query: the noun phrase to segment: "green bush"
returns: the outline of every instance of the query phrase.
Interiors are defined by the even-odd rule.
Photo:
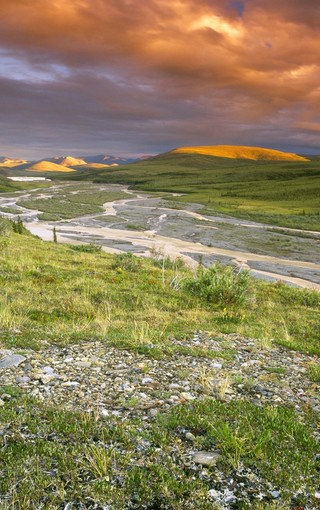
[[[234,268],[230,266],[224,266],[220,264],[216,264],[207,269],[203,268],[203,266],[199,266],[197,273],[194,278],[186,280],[184,285],[186,290],[195,295],[211,303],[215,303],[224,305],[233,304],[242,304],[245,302],[250,279],[248,271]]]
[[[90,244],[74,245],[71,246],[71,249],[75,251],[87,253],[99,253],[102,249],[102,247],[103,246],[91,243]]]
[[[137,257],[130,252],[125,252],[127,253],[122,253],[115,256],[114,262],[112,266],[113,269],[120,270],[118,269],[124,270],[130,272],[138,272],[141,267],[141,262],[138,257]]]

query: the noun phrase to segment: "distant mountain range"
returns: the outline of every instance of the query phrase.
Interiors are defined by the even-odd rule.
[[[116,156],[102,154],[94,155],[86,155],[77,157],[69,156],[59,156],[47,158],[39,161],[30,161],[5,157],[0,157],[0,167],[5,172],[14,173],[34,172],[38,173],[55,172],[73,172],[77,170],[107,170],[111,167],[115,167],[150,160],[150,161],[171,157],[176,157],[183,155],[194,155],[208,156],[216,158],[233,159],[276,161],[309,161],[309,158],[292,153],[283,152],[271,149],[243,146],[219,146],[193,146],[177,148],[169,152],[155,156],[145,156],[138,158],[127,158]]]
[[[82,156],[78,157],[68,156],[62,156],[50,157],[37,161],[31,161],[12,158],[4,156],[0,157],[0,167],[16,171],[45,172],[70,172],[79,169],[95,169],[93,168],[105,169],[112,167],[125,165],[146,159],[151,156],[144,156],[140,158],[126,158],[118,156],[99,154],[98,155]]]
[[[117,156],[98,154],[100,155],[86,156],[81,156],[81,159],[85,160],[88,163],[98,163],[108,165],[125,165],[138,161],[142,160],[150,156],[147,156],[139,158],[125,158]]]

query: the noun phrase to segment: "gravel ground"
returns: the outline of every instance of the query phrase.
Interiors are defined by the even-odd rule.
[[[217,353],[215,360],[178,353],[161,359],[153,359],[145,355],[118,349],[96,342],[59,348],[51,346],[39,352],[24,351],[14,366],[0,369],[0,385],[18,385],[27,393],[51,405],[59,404],[70,410],[98,411],[105,415],[112,414],[127,416],[141,415],[148,419],[178,403],[215,396],[227,401],[245,397],[258,405],[273,404],[294,405],[298,411],[306,405],[320,413],[319,384],[312,383],[306,375],[309,364],[317,361],[315,357],[278,347],[262,348],[253,340],[234,335],[222,335],[218,338],[212,338],[202,333],[197,333],[185,342],[172,340],[180,348],[206,349]],[[235,352],[229,361],[219,357],[225,344]],[[10,364],[14,351],[0,350],[0,356]]]
[[[310,381],[307,376],[308,366],[312,363],[317,362],[317,358],[275,346],[263,348],[255,341],[235,334],[211,337],[200,331],[186,341],[171,340],[181,350],[189,348],[210,350],[214,358],[196,357],[180,352],[168,357],[154,359],[138,353],[111,347],[99,342],[91,342],[64,347],[48,346],[40,351],[0,350],[0,386],[17,386],[24,392],[51,406],[59,406],[64,409],[93,412],[104,417],[110,416],[122,421],[137,417],[142,420],[143,428],[148,428],[158,414],[172,409],[177,405],[211,397],[227,402],[237,399],[246,399],[258,406],[273,405],[279,406],[292,405],[298,413],[304,413],[307,407],[320,414],[319,384]],[[241,467],[228,479],[219,470],[215,470],[215,488],[209,491],[208,498],[226,510],[236,508],[237,501],[248,501],[250,506],[251,498],[267,497],[280,504],[281,500],[279,491],[259,478],[252,469]],[[211,477],[209,469],[220,457],[219,453],[195,451],[193,445],[194,435],[185,430],[181,430],[183,447],[177,458],[177,452],[173,452],[182,470],[187,466],[194,471],[194,476],[206,479]],[[84,507],[65,501],[65,509],[78,508],[103,509],[93,502]],[[317,492],[315,495],[307,495],[309,503],[304,509],[313,510],[315,498],[320,496]],[[0,398],[0,406],[6,405],[11,396],[5,393]],[[320,430],[314,430],[315,437],[320,440]],[[220,356],[225,352],[231,353],[228,359]],[[137,508],[131,501],[126,508]]]

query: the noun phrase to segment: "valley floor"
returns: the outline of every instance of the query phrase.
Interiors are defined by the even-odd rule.
[[[168,206],[166,198],[133,194],[125,188],[74,184],[2,196],[0,206],[5,217],[22,217],[27,228],[52,241],[55,226],[59,243],[42,241],[19,224],[0,219],[0,506],[1,510],[317,510],[320,506],[320,343],[320,292],[249,277],[244,268],[273,273],[275,265],[283,268],[279,278],[294,277],[315,287],[319,268],[318,234],[277,229],[257,224],[243,225],[231,218],[210,218],[202,215],[193,204],[185,211]],[[181,255],[193,265],[201,254],[204,262],[195,270],[167,254]],[[237,269],[218,265],[205,269],[211,260],[233,261]],[[117,250],[115,255],[106,254],[100,247]]]
[[[254,276],[272,281],[281,280],[302,287],[320,289],[320,264],[319,247],[320,233],[275,227],[251,222],[246,222],[225,216],[210,216],[201,214],[201,206],[193,204],[172,203],[172,194],[158,197],[129,191],[126,186],[71,183],[73,184],[52,185],[48,188],[29,192],[20,192],[0,197],[0,207],[4,216],[15,217],[20,215],[29,230],[44,239],[53,240],[53,226],[56,230],[59,242],[87,242],[102,245],[104,250],[111,252],[128,251],[139,255],[150,256],[150,252],[161,252],[172,257],[180,257],[193,268],[201,260],[205,266],[217,262],[230,263],[249,270]]]

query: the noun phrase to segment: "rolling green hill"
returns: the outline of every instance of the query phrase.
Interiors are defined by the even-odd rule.
[[[308,161],[310,159],[293,153],[289,153],[271,149],[256,147],[228,145],[218,145],[216,146],[202,146],[180,147],[170,152],[173,154],[199,154],[219,157],[237,159],[283,161]]]
[[[308,161],[276,161],[212,156],[204,154],[179,152],[175,150],[134,164],[104,170],[98,169],[80,170],[67,178],[70,179],[127,184],[133,188],[153,192],[184,193],[182,197],[174,197],[174,201],[202,203],[209,214],[220,213],[228,214],[241,218],[289,227],[320,230],[320,161],[315,158]]]

